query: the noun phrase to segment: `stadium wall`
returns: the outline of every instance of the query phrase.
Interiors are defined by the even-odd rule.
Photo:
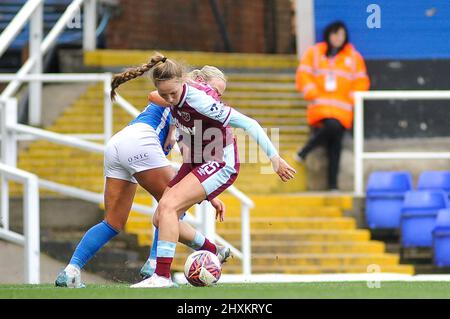
[[[366,59],[373,90],[444,90],[450,88],[450,79],[446,75],[450,70],[450,7],[446,0],[400,0],[396,1],[384,0],[373,1],[369,0],[354,1],[350,0],[314,0],[315,34],[317,40],[321,42],[323,30],[327,24],[337,20],[343,20],[348,27],[351,41]],[[422,138],[450,136],[447,123],[449,118],[450,101],[400,101],[383,101],[367,103],[367,109],[365,114],[366,138]],[[378,23],[372,23],[374,18],[378,18]]]
[[[155,49],[201,51],[225,51],[224,41],[221,36],[209,0],[188,1],[178,0],[120,0],[119,9],[107,28],[106,39],[108,49]],[[238,52],[271,53],[294,53],[294,36],[291,24],[293,13],[290,0],[217,0],[220,10],[223,15],[233,51]]]
[[[364,118],[365,124],[365,137],[370,138],[423,138],[450,137],[450,132],[448,125],[450,118],[450,100],[411,100],[407,101],[397,100],[386,101],[370,101],[365,104],[366,109]],[[450,59],[443,59],[431,60],[371,60],[366,62],[371,79],[371,90],[447,90],[450,86],[450,79],[447,75],[450,71]]]

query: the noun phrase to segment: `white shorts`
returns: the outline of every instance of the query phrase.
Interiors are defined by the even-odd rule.
[[[171,164],[164,154],[158,136],[153,128],[147,124],[143,123],[137,123],[126,127],[114,135],[107,143],[104,158],[104,173],[105,177],[115,178],[137,183],[136,179],[132,176],[136,173],[147,170],[168,166]]]

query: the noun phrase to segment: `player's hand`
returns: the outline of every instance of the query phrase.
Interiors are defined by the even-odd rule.
[[[212,200],[211,199],[211,203],[214,208],[215,208],[216,212],[216,220],[218,220],[221,222],[225,221],[224,220],[226,208],[225,209],[225,204],[220,200],[216,198]]]
[[[176,139],[174,135],[169,135],[171,136],[167,136],[167,137],[164,144],[163,148],[166,153],[170,152],[174,145],[175,145],[176,141]]]
[[[294,174],[296,174],[296,170],[289,165],[286,161],[279,156],[277,156],[279,155],[275,156],[271,159],[273,168],[274,170],[279,176],[283,182],[286,182],[294,178]]]

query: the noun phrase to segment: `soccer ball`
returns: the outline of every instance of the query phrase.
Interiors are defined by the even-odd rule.
[[[199,287],[204,286],[209,286],[215,284],[219,279],[221,275],[221,264],[218,258],[215,254],[205,250],[201,250],[193,253],[187,257],[184,268],[184,273],[187,280],[191,285]]]

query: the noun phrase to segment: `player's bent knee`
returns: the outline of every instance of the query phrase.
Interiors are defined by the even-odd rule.
[[[113,220],[112,220],[107,217],[105,219],[108,224],[118,232],[124,231],[123,230],[125,226],[125,223],[121,221]]]
[[[158,218],[162,218],[160,217],[167,214],[169,214],[176,211],[176,208],[170,200],[166,199],[163,198],[159,203],[158,206]]]

